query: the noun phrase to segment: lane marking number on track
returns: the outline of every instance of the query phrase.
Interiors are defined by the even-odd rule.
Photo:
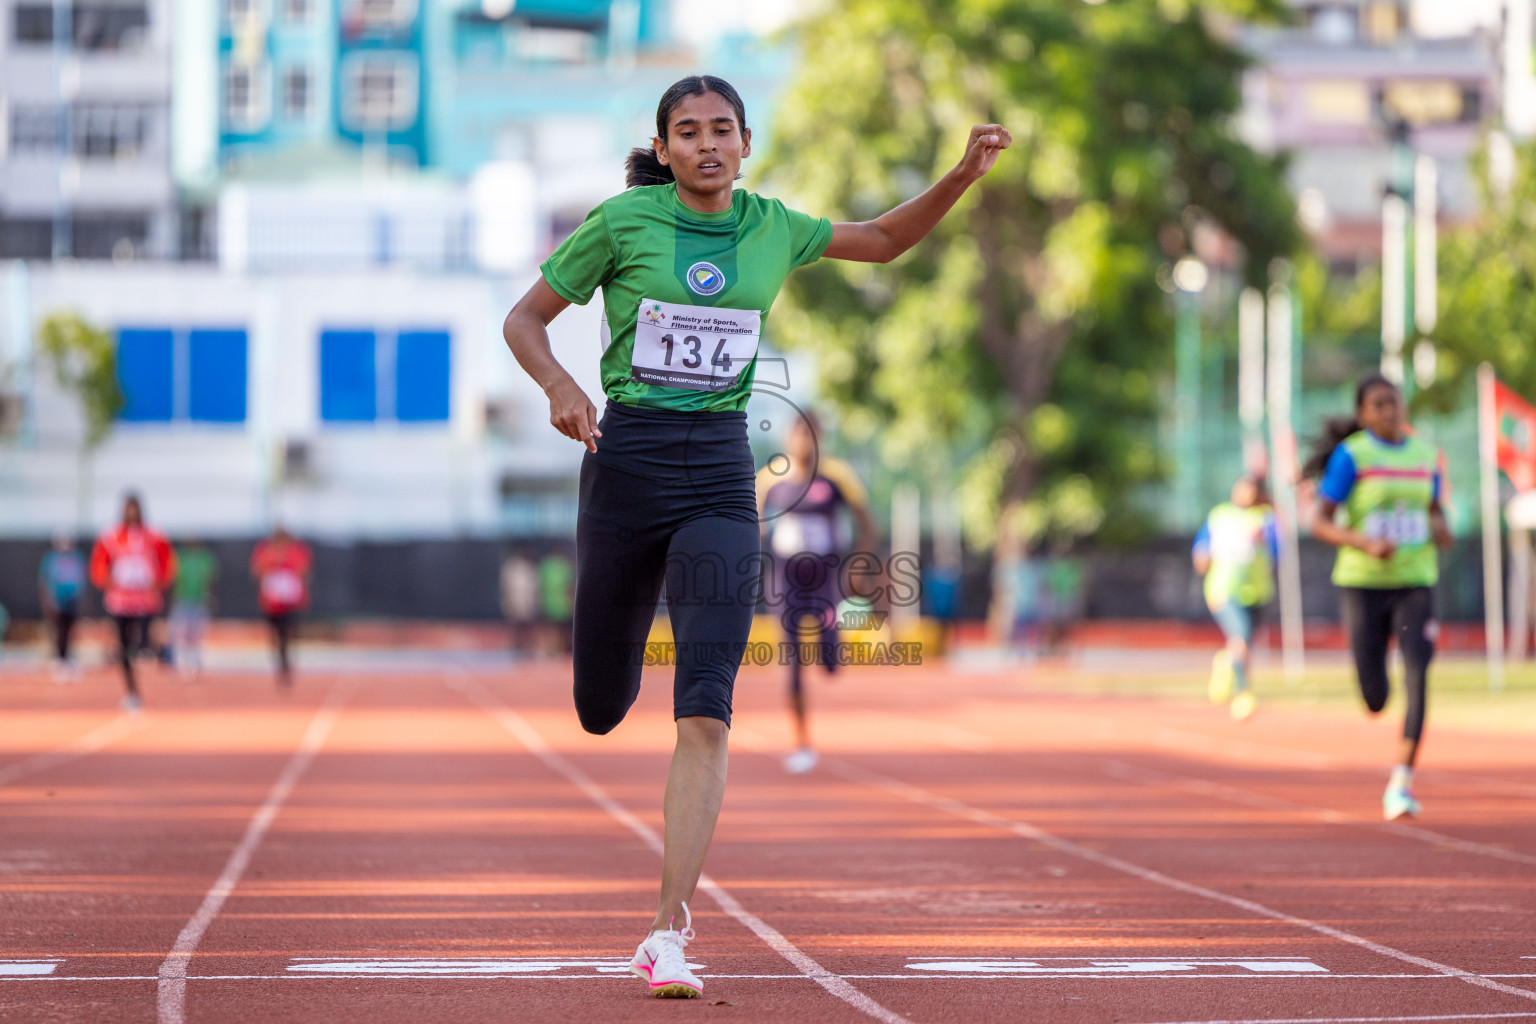
[[[63,960],[59,959],[6,959],[0,961],[0,976],[39,976],[52,974]]]
[[[629,974],[628,959],[603,958],[513,957],[509,958],[379,958],[357,959],[323,958],[296,958],[285,970],[299,973],[354,976],[389,975],[465,977],[507,975],[552,975],[592,977],[610,974]],[[689,970],[701,971],[705,965],[689,962]]]
[[[1181,958],[1003,958],[958,959],[914,958],[906,965],[911,970],[975,974],[1055,975],[1059,976],[1137,974],[1199,971],[1205,974],[1305,974],[1328,973],[1327,969],[1303,958],[1246,958],[1228,959],[1203,957]]]

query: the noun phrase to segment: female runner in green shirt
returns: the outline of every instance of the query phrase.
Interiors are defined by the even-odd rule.
[[[1437,448],[1406,430],[1401,392],[1389,379],[1373,373],[1357,385],[1354,417],[1330,421],[1302,475],[1318,479],[1318,499],[1311,523],[1313,536],[1339,549],[1332,580],[1340,589],[1341,606],[1362,695],[1371,713],[1380,712],[1388,697],[1387,650],[1394,634],[1402,654],[1407,701],[1400,761],[1393,771],[1382,800],[1385,819],[1417,815],[1421,807],[1412,794],[1412,777],[1425,717],[1428,668],[1437,631],[1431,589],[1439,578],[1436,548],[1450,545],[1451,536],[1440,502],[1442,485]]]
[[[741,99],[727,82],[704,75],[683,79],[667,90],[659,104],[651,150],[635,150],[628,161],[628,191],[601,204],[541,267],[542,275],[505,318],[504,337],[517,360],[549,397],[551,425],[587,448],[581,474],[574,646],[575,700],[583,727],[601,734],[616,726],[637,696],[645,643],[663,578],[676,642],[674,701],[677,737],[664,798],[664,851],[659,909],[630,966],[658,996],[698,997],[702,984],[687,968],[683,948],[693,936],[687,902],[693,895],[725,791],[731,689],[748,635],[759,580],[757,512],[745,414],[763,322],[788,272],[821,257],[886,263],[923,239],[969,187],[989,171],[1012,137],[1001,125],[975,125],[960,163],[925,192],[870,222],[833,224],[733,187],[752,142]],[[600,421],[593,403],[551,353],[546,327],[569,303],[586,303],[601,287],[610,341],[601,360],[601,383],[609,401]]]

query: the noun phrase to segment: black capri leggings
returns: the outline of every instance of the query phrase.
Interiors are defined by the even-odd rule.
[[[1382,710],[1388,697],[1387,653],[1390,639],[1396,635],[1404,664],[1404,686],[1407,702],[1403,733],[1405,738],[1416,741],[1421,738],[1426,712],[1427,670],[1434,653],[1435,623],[1431,588],[1373,589],[1345,587],[1340,589],[1344,626],[1349,637],[1361,693],[1369,710],[1374,713]]]
[[[581,471],[577,542],[577,575],[573,628],[574,694],[579,720],[586,731],[603,734],[617,726],[637,698],[647,653],[646,643],[664,580],[674,640],[674,717],[704,716],[730,723],[734,680],[744,652],[760,587],[762,565],[752,463],[744,412],[679,413],[625,407],[609,402],[601,421],[598,453],[585,455]]]

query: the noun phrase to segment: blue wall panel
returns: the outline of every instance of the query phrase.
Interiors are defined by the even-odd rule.
[[[247,415],[247,335],[243,329],[206,329],[190,331],[189,416],[193,421],[221,423],[244,423]]]
[[[324,422],[373,422],[377,417],[376,337],[373,331],[326,330],[320,335],[320,415]]]
[[[170,422],[174,413],[174,342],[172,330],[166,328],[125,328],[118,331],[117,375],[126,400],[120,419],[130,422]]]
[[[398,334],[395,367],[395,390],[396,420],[403,422],[444,422],[450,418],[451,362],[451,339],[447,331],[403,331]]]

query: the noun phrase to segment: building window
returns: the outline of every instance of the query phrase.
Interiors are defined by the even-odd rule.
[[[14,8],[13,31],[13,41],[18,44],[47,44],[53,41],[53,32],[54,12],[51,4],[33,3],[21,3]]]
[[[450,419],[451,369],[451,335],[445,330],[404,330],[396,332],[365,330],[325,330],[320,337],[320,416],[326,423],[356,423],[394,420],[401,423],[445,423]]]
[[[123,213],[75,214],[71,224],[71,245],[70,256],[82,259],[131,259],[146,252],[148,244],[148,216],[143,214]]]
[[[53,153],[62,147],[62,121],[60,109],[54,106],[32,105],[19,105],[11,109],[9,132],[9,149],[15,153]]]
[[[397,30],[409,27],[416,17],[417,7],[416,0],[351,0],[344,23],[352,31]]]
[[[72,19],[74,45],[81,50],[106,51],[135,49],[142,47],[148,23],[147,6],[142,3],[98,2],[92,3],[78,2],[73,6]]]
[[[154,110],[148,105],[82,105],[75,107],[73,114],[74,154],[89,159],[129,158],[137,154],[144,148],[149,132],[149,122]]]
[[[227,22],[231,25],[242,25],[257,18],[262,12],[264,5],[264,0],[225,0],[224,9]]]
[[[314,101],[313,92],[313,79],[310,69],[300,66],[287,68],[282,77],[282,108],[284,117],[293,120],[306,120],[311,116]]]
[[[0,217],[0,259],[47,259],[52,257],[54,228],[53,222],[47,218],[40,217],[12,218]]]
[[[269,119],[269,76],[265,66],[233,66],[226,69],[224,80],[225,87],[224,110],[226,125],[233,131],[247,133],[259,131]]]
[[[71,7],[69,13],[73,47],[84,50],[101,51],[134,49],[142,46],[148,23],[147,4],[118,0],[93,2],[77,0]],[[32,2],[15,5],[13,21],[13,40],[20,45],[50,44],[54,41],[54,8],[52,4]]]
[[[343,71],[343,120],[347,127],[357,130],[403,130],[416,121],[418,103],[418,74],[413,60],[405,56],[395,57],[367,54],[350,59]]]
[[[1480,97],[1475,87],[1467,87],[1452,80],[1407,79],[1386,83],[1382,88],[1380,98],[1382,112],[1391,118],[1401,120],[1415,127],[1439,124],[1451,124],[1476,121],[1480,114]]]
[[[313,0],[280,0],[281,17],[285,23],[294,25],[305,24],[310,20],[314,10]]]
[[[123,328],[118,331],[117,369],[126,404],[120,416],[125,422],[164,423],[183,421],[210,423],[242,423],[246,421],[247,363],[247,334],[242,328],[220,329]]]

